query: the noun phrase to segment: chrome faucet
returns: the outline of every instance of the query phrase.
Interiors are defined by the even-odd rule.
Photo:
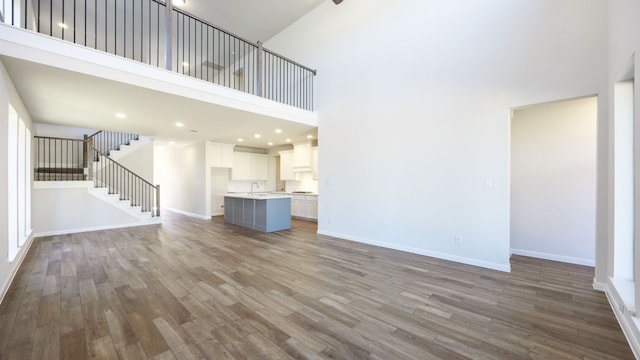
[[[256,185],[256,189],[259,189],[259,184],[256,182],[252,182],[251,187],[250,197],[251,195],[253,198],[254,194],[254,190],[253,186],[254,184]]]

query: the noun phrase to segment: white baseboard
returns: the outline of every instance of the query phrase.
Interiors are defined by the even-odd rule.
[[[212,218],[214,216],[222,216],[224,215],[224,211],[221,211],[217,212],[212,212],[211,214]]]
[[[187,216],[204,220],[211,220],[211,219],[210,215],[209,217],[198,214],[193,213],[177,209],[171,208],[162,208],[162,210],[166,210],[183,215]]]
[[[456,262],[505,272],[511,272],[511,267],[509,263],[505,264],[495,263],[477,259],[464,257],[417,248],[390,243],[370,240],[358,237],[330,232],[328,231],[318,230],[318,234],[329,236],[351,241],[402,251],[410,253],[432,257]]]
[[[133,222],[135,223],[118,224],[102,226],[88,227],[84,228],[68,229],[40,232],[35,234],[35,237],[52,236],[85,232],[116,229],[121,228],[133,227],[140,226],[161,224],[161,217],[156,217],[157,220],[143,221]]]
[[[598,282],[597,282],[594,277],[593,284],[593,289],[599,291],[604,292],[608,291],[608,287],[606,283]]]
[[[603,288],[615,316],[636,359],[640,359],[640,319],[626,311],[623,301],[616,295],[616,291],[610,288],[614,285],[608,283],[606,284],[594,282],[594,289],[596,286]]]
[[[36,237],[33,231],[25,243],[21,248],[17,256],[11,263],[12,267],[9,275],[5,282],[0,290],[0,303],[2,303],[10,287],[14,280],[16,275],[33,243],[35,237]]]
[[[553,254],[534,251],[519,249],[511,248],[511,254],[524,256],[542,259],[562,262],[574,264],[595,267],[595,260],[579,258],[560,255]]]

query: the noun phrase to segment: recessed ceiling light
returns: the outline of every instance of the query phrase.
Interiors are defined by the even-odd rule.
[[[124,119],[126,118],[126,114],[121,112],[119,112],[115,114],[116,118],[120,119]]]
[[[313,135],[307,135],[308,140],[309,139],[312,139],[313,137]]]
[[[186,4],[186,0],[172,0],[172,5],[177,6],[182,6]]]
[[[184,127],[184,124],[181,122],[176,122],[175,125],[176,127],[180,128]]]
[[[261,138],[261,135],[259,134],[254,134],[254,138]]]
[[[64,28],[62,29],[67,29],[68,27],[67,25],[61,22],[62,23],[58,23],[59,27]]]
[[[289,143],[293,140],[290,139],[286,139],[285,142]]]
[[[176,144],[175,141],[170,141],[169,145],[170,144],[171,145],[175,145]]]
[[[273,146],[273,142],[269,142],[268,145],[269,146]]]
[[[237,140],[238,142],[242,142],[245,140],[242,138],[238,138]]]
[[[281,129],[275,129],[275,133],[279,134],[283,132],[282,131]]]

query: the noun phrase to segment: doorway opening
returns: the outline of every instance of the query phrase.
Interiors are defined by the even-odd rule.
[[[597,132],[597,96],[566,100],[513,109],[511,122],[510,177],[510,241],[512,254],[521,255],[591,266],[595,265],[596,162]]]

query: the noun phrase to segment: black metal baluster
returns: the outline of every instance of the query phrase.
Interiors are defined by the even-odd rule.
[[[74,26],[73,33],[73,42],[76,43],[76,0],[74,0],[73,3],[73,28]]]
[[[40,25],[41,7],[41,0],[38,0],[37,11],[37,18],[36,27],[38,34],[40,31]]]

